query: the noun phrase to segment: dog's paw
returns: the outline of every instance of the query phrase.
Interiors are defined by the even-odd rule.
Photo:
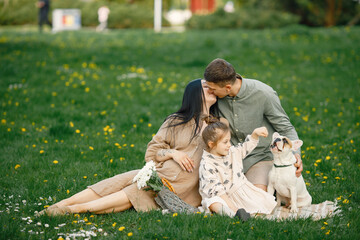
[[[293,213],[297,213],[298,212],[298,208],[294,207],[291,207],[290,212]]]

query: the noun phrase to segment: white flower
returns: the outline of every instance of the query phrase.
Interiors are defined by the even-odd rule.
[[[145,166],[140,170],[138,174],[134,177],[133,182],[137,182],[138,189],[140,189],[146,186],[147,186],[147,182],[150,178],[152,174],[152,173],[156,171],[155,163],[152,161],[148,161]]]

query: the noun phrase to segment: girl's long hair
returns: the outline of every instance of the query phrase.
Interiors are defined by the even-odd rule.
[[[167,117],[166,120],[170,119],[175,120],[179,120],[174,123],[170,123],[168,127],[175,127],[187,123],[193,119],[195,120],[195,128],[192,134],[190,141],[200,132],[201,128],[201,123],[203,115],[202,116],[203,110],[203,103],[205,98],[202,86],[201,79],[195,79],[187,84],[185,88],[182,103],[182,105],[179,110]]]

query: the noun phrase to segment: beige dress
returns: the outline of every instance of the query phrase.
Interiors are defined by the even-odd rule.
[[[200,193],[202,197],[202,207],[208,210],[210,205],[217,202],[229,209],[225,201],[219,196],[227,194],[237,208],[242,208],[251,213],[261,213],[268,214],[272,212],[276,205],[275,197],[259,188],[256,187],[247,180],[243,172],[243,160],[256,146],[259,140],[255,140],[248,136],[246,142],[231,147],[228,155],[222,157],[216,156],[204,150],[200,166]]]
[[[164,177],[171,183],[175,190],[177,195],[183,200],[189,204],[196,207],[201,204],[201,197],[199,193],[199,169],[200,161],[204,145],[200,134],[191,139],[195,126],[195,121],[192,120],[185,124],[179,126],[168,128],[169,120],[167,120],[161,126],[157,133],[149,143],[145,155],[145,161],[154,161],[156,165],[157,171],[160,177]],[[136,183],[132,183],[133,178],[137,174],[139,170],[135,170],[129,172],[123,173],[107,179],[88,187],[101,196],[105,196],[123,190],[126,194],[133,206],[138,211],[147,211],[153,209],[159,208],[154,199],[155,193],[151,191],[138,190]],[[195,167],[192,173],[182,170],[180,166],[172,159],[160,162],[155,159],[157,152],[162,149],[175,149],[186,153],[194,162]]]

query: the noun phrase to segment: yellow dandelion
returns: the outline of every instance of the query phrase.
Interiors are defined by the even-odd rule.
[[[94,174],[94,177],[97,177],[98,174]]]
[[[306,122],[308,122],[309,118],[309,116],[307,115],[301,118]]]
[[[90,90],[89,86],[88,88],[87,86],[85,89],[85,92],[89,92]]]
[[[93,150],[95,149],[91,146],[89,146],[90,151],[91,150]]]
[[[134,144],[131,144],[130,147],[134,147]]]
[[[2,124],[6,124],[6,119],[2,119],[1,122]]]
[[[134,235],[132,234],[134,233],[130,232],[126,235],[130,237]]]
[[[22,133],[23,132],[26,132],[26,128],[21,128]]]
[[[78,130],[77,128],[75,132],[79,134],[80,132],[79,128]]]
[[[174,217],[178,216],[178,213],[173,213],[172,217],[173,216]]]
[[[47,180],[42,181],[45,183],[46,183],[49,181]]]
[[[56,240],[64,240],[64,238],[60,237]]]
[[[150,123],[149,122],[148,127],[152,127],[152,124]]]
[[[159,77],[157,80],[158,83],[162,83],[163,82],[163,78]]]
[[[43,154],[44,152],[44,150],[40,150],[40,154]]]
[[[117,230],[122,231],[126,228],[123,226],[121,227]]]
[[[66,192],[68,194],[71,192],[67,189]]]
[[[332,158],[330,156],[326,156],[325,160],[330,160]]]
[[[115,227],[117,223],[115,222],[111,225],[114,227]]]
[[[20,164],[16,164],[18,165],[15,165],[14,169],[16,170],[22,166]]]
[[[324,234],[329,235],[330,234],[330,230],[329,230]]]
[[[133,124],[133,128],[136,128],[138,126],[135,124]]]
[[[74,127],[74,126],[73,122],[70,121],[69,123],[70,127]]]
[[[54,164],[58,164],[58,161],[56,160],[53,161]]]
[[[113,163],[113,159],[110,159],[109,162],[112,163]]]
[[[83,176],[83,179],[87,179],[87,176]]]

